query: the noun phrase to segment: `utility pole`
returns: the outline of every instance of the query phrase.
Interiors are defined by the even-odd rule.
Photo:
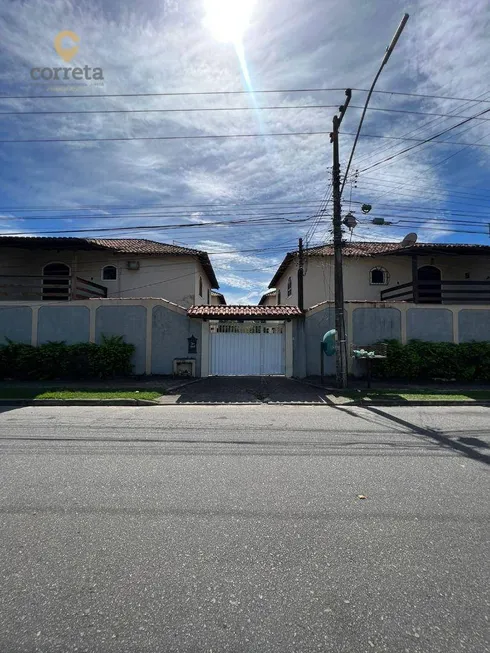
[[[339,129],[351,98],[351,89],[345,90],[346,100],[344,105],[339,108],[339,116],[335,115],[333,119],[333,130],[330,137],[333,148],[333,174],[332,183],[333,205],[333,223],[335,298],[335,326],[337,333],[336,368],[336,381],[339,388],[347,388],[347,348],[344,309],[342,239],[341,216],[341,188],[339,142]]]
[[[299,261],[297,278],[298,284],[298,306],[302,311],[304,308],[304,260],[303,239],[299,237],[299,246],[298,253]]]

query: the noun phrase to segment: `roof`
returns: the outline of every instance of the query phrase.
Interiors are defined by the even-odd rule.
[[[263,294],[259,302],[259,305],[263,305],[267,297],[273,296],[276,295],[276,289],[273,289]]]
[[[216,297],[219,299],[221,304],[226,305],[226,300],[223,294],[214,290],[211,291],[211,296]]]
[[[171,255],[176,257],[181,255],[197,257],[205,271],[213,288],[220,288],[210,260],[208,254],[203,251],[159,242],[145,239],[102,239],[58,237],[28,237],[0,236],[0,247],[13,247],[31,249],[86,250],[103,250],[121,254],[153,256]]]
[[[267,306],[245,305],[232,305],[228,306],[218,305],[214,306],[208,305],[197,305],[189,307],[188,312],[189,317],[197,317],[211,319],[257,319],[261,320],[268,319],[284,319],[303,315],[303,312],[296,306]]]
[[[394,255],[409,256],[419,253],[431,254],[444,253],[475,255],[481,254],[490,255],[490,245],[466,244],[459,244],[417,243],[409,247],[403,247],[401,243],[387,242],[352,242],[344,244],[342,250],[343,256],[352,257],[368,257],[384,255]],[[298,250],[292,252],[288,252],[275,274],[268,287],[274,288],[292,261],[298,257]],[[305,256],[313,257],[334,256],[334,251],[333,244],[304,249]]]

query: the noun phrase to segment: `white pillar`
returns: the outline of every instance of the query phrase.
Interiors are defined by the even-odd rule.
[[[153,305],[147,305],[146,310],[146,352],[145,375],[152,375],[152,338],[153,326],[152,322],[153,310]]]
[[[204,320],[202,321],[201,338],[201,377],[205,377],[209,376],[210,372],[210,338],[209,321]]]
[[[99,303],[92,300],[88,305],[89,310],[90,314],[89,329],[89,343],[95,343],[96,333],[96,318],[97,304]]]
[[[31,346],[38,346],[38,328],[39,306],[33,306],[31,310]]]
[[[459,308],[451,308],[452,319],[453,335],[453,342],[459,345]]]
[[[292,377],[294,372],[293,367],[293,326],[292,321],[286,321],[285,326],[286,326],[285,333],[286,342],[285,359],[285,374],[288,378]]]

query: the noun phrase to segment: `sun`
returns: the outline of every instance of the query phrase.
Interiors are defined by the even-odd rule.
[[[209,29],[215,38],[220,41],[226,43],[241,43],[244,34],[250,23],[252,12],[256,0],[205,0],[206,15],[204,21],[205,26]]]

